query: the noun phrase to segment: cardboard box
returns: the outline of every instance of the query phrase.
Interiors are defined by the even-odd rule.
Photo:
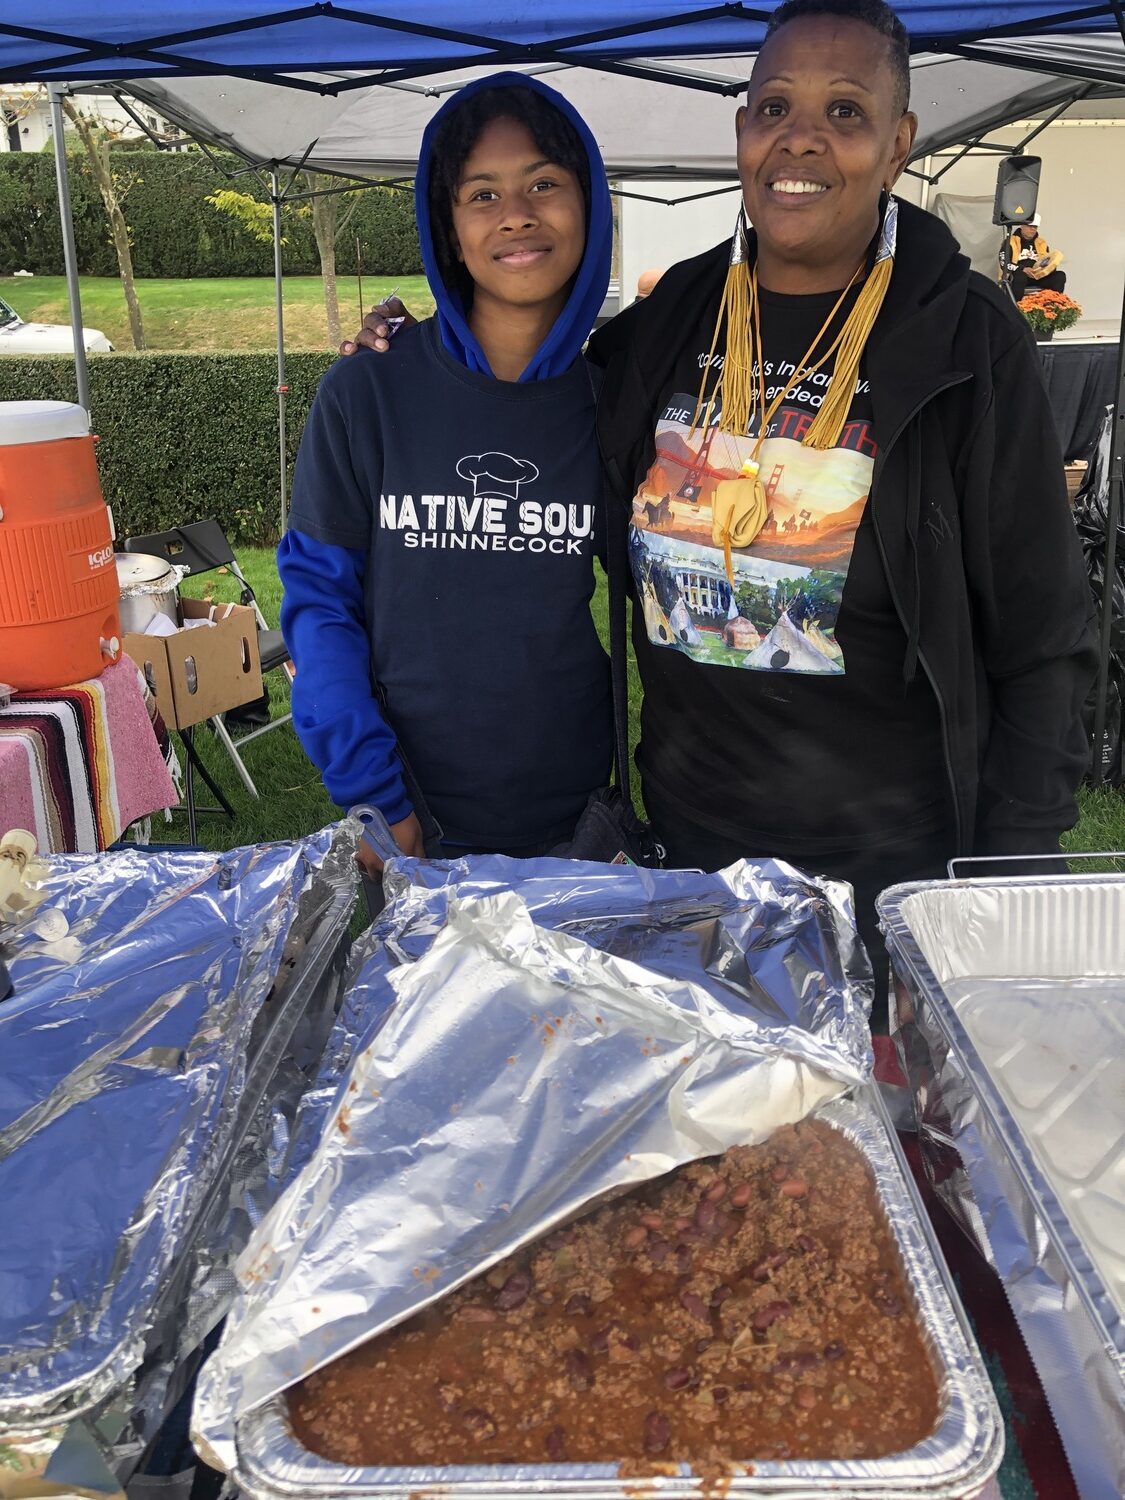
[[[1076,499],[1078,490],[1086,477],[1088,467],[1086,461],[1079,461],[1066,465],[1065,470],[1068,498],[1073,508]]]
[[[214,626],[181,629],[170,636],[124,635],[122,648],[142,670],[168,728],[181,730],[260,697],[263,690],[256,618],[251,608],[235,604],[211,606],[204,601],[184,598],[181,602],[184,619],[207,618],[213,610]]]

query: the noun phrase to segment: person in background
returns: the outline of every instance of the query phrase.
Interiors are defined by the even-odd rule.
[[[1095,670],[1091,598],[1066,498],[1062,462],[1030,332],[1006,294],[974,272],[941,221],[891,196],[914,143],[907,34],[883,0],[788,0],[773,12],[735,128],[743,206],[732,239],[665,272],[656,288],[592,336],[587,357],[604,370],[596,420],[602,456],[628,528],[637,597],[632,634],[644,693],[638,761],[647,811],[673,865],[717,869],[743,857],[773,857],[853,885],[858,927],[875,965],[875,1027],[887,1025],[887,962],[874,908],[877,892],[899,881],[942,878],[952,856],[1048,855],[1077,818],[1075,792],[1089,759],[1080,711]],[[386,349],[384,309],[374,309],[361,338]],[[669,514],[650,526],[651,497],[667,495]]]
[[[642,300],[651,294],[663,274],[663,269],[651,268],[644,271],[638,276],[635,301]]]
[[[416,208],[425,267],[438,306],[434,317],[397,333],[393,366],[366,353],[332,366],[323,378],[299,447],[288,529],[279,547],[283,631],[297,668],[293,692],[294,723],[301,741],[339,806],[371,802],[382,812],[400,849],[410,855],[491,851],[533,856],[570,837],[591,792],[608,781],[613,726],[608,665],[590,610],[594,557],[605,537],[602,476],[592,436],[595,393],[581,350],[608,285],[612,224],[605,170],[590,132],[565,100],[534,78],[504,73],[466,86],[442,107],[425,132],[416,183]],[[380,863],[364,851],[360,860],[372,876]],[[441,827],[426,838],[426,809]]]
[[[1029,291],[1044,290],[1064,292],[1067,278],[1065,273],[1058,269],[1063,257],[1061,252],[1052,250],[1040,231],[1040,220],[1036,218],[1026,223],[1011,227],[1006,267],[1013,298],[1018,303]]]

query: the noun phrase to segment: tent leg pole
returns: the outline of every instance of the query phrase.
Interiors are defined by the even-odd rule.
[[[924,158],[923,169],[924,179],[921,186],[920,203],[919,205],[923,211],[930,211],[930,201],[932,194],[932,184],[930,180],[932,169],[932,156],[928,155]]]
[[[286,402],[287,392],[284,340],[283,282],[281,246],[281,198],[278,172],[274,170],[271,175],[271,201],[272,205],[277,349],[277,380],[280,475],[280,530],[283,535],[287,527],[287,471]]]
[[[73,340],[78,403],[89,413],[90,409],[89,378],[84,339],[74,228],[65,145],[65,125],[62,104],[62,87],[51,83],[48,88],[54,140],[53,144],[68,296]]]
[[[1109,673],[1112,651],[1114,587],[1118,530],[1121,523],[1125,474],[1125,297],[1123,297],[1121,340],[1119,344],[1115,403],[1108,464],[1109,476],[1102,607],[1101,613],[1091,778],[1093,786],[1101,786],[1105,779],[1103,744],[1107,712]]]

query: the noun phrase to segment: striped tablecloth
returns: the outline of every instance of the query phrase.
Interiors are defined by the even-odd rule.
[[[129,824],[177,802],[177,793],[168,768],[176,766],[166,730],[142,675],[130,658],[123,656],[94,680],[45,692],[17,694],[0,715],[0,834],[18,826],[33,832],[41,853],[94,853],[114,843]]]

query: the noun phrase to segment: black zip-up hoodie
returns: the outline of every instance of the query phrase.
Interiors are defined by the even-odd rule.
[[[1091,596],[1066,498],[1062,459],[1031,333],[1004,293],[972,271],[947,228],[930,214],[901,203],[894,277],[866,349],[877,450],[869,501],[880,557],[907,639],[903,671],[907,681],[924,669],[938,699],[959,853],[993,855],[1048,852],[1077,818],[1075,791],[1090,757],[1079,714],[1096,669]],[[593,335],[588,357],[606,370],[598,410],[598,439],[612,484],[626,506],[652,460],[659,399],[687,340],[714,329],[730,248],[726,243],[666,271],[652,294]]]

